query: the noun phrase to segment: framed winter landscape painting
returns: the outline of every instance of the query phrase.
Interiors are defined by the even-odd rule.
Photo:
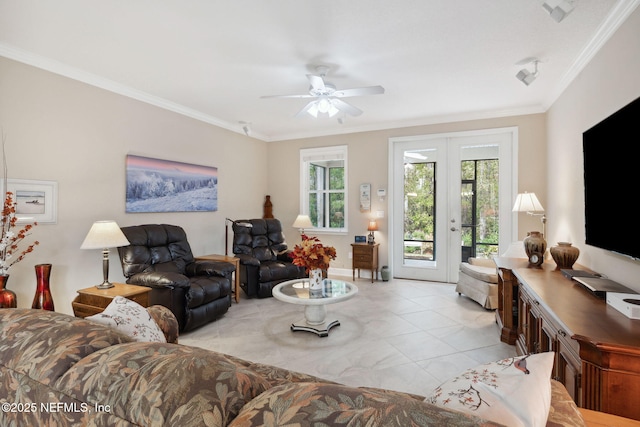
[[[135,155],[126,155],[126,213],[217,211],[217,167],[212,167],[144,157]]]

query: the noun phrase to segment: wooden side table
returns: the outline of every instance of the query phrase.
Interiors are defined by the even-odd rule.
[[[360,278],[360,269],[366,269],[371,270],[371,282],[373,283],[375,274],[376,281],[378,278],[378,252],[379,244],[377,243],[372,244],[366,243],[352,243],[352,258],[353,280],[355,280],[355,270],[358,269],[358,278]]]
[[[236,257],[224,255],[214,254],[207,255],[195,257],[196,260],[211,261],[221,261],[228,262],[234,264],[235,268],[234,276],[235,278],[235,287],[234,291],[236,303],[239,303],[240,291],[240,277],[239,273],[240,265],[240,259]]]
[[[114,283],[114,287],[107,289],[99,289],[95,286],[83,289],[77,291],[78,295],[72,303],[75,316],[83,318],[100,313],[109,305],[116,296],[122,296],[136,302],[144,307],[149,307],[149,295],[151,288],[143,286],[131,285],[128,284]]]

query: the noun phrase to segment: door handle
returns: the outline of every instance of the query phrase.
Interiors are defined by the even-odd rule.
[[[455,227],[451,227],[450,229],[452,232],[459,231],[459,229]]]

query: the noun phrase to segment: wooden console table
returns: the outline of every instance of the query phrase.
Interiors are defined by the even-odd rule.
[[[510,271],[517,284],[517,297],[510,300],[518,302],[515,319],[517,331],[516,345],[519,355],[534,352],[554,351],[556,355],[553,377],[562,382],[579,406],[588,409],[640,420],[640,408],[637,404],[637,397],[640,393],[640,320],[629,319],[577,283],[563,276],[554,263],[545,263],[539,267],[528,266],[527,260],[512,260],[497,257],[496,264],[499,270],[508,270],[509,265],[514,268]],[[501,337],[511,336],[511,332],[505,334],[504,327],[513,328],[508,322],[507,307],[503,306],[503,323]],[[503,299],[511,288],[505,283]]]
[[[516,344],[517,334],[517,317],[518,282],[512,271],[518,268],[526,268],[529,264],[527,259],[498,257],[495,260],[497,268],[498,282],[498,308],[496,311],[496,320],[501,332],[501,341],[512,345]]]

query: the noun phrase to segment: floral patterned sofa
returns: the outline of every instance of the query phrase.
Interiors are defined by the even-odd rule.
[[[177,344],[177,322],[161,308],[150,307],[149,312],[165,332],[168,343],[140,342],[105,325],[59,313],[26,309],[0,309],[0,402],[2,409],[0,425],[99,426],[205,426],[310,425],[433,426],[437,425],[484,426],[499,425],[472,415],[442,408],[425,402],[423,397],[387,390],[349,387],[288,370],[238,359],[228,355]],[[579,412],[562,386],[552,380],[552,404],[547,425],[562,426],[583,425]]]

